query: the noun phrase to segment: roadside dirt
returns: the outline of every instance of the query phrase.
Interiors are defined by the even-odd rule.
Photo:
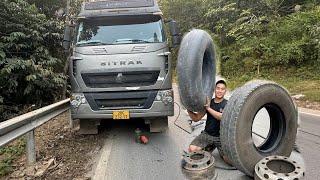
[[[106,131],[99,133],[99,135],[78,135],[76,126],[73,130],[69,128],[69,120],[68,113],[64,113],[42,126],[36,130],[36,141],[37,163],[33,166],[26,167],[26,158],[24,154],[19,160],[14,163],[14,171],[8,176],[3,179],[91,179],[86,176],[91,170],[94,158],[100,150],[103,144],[104,140],[108,135]]]
[[[296,104],[297,102],[298,107],[306,108],[308,109],[319,110],[320,112],[320,102],[312,102],[304,100],[295,100]]]

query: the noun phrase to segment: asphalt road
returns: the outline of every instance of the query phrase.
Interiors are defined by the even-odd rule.
[[[175,125],[173,121],[177,120],[176,124],[191,132],[190,128],[187,121],[190,118],[180,104],[176,88],[175,89],[175,98],[176,102],[175,107],[175,116],[169,118],[169,128],[167,132],[163,133],[148,134],[150,142],[146,145],[135,143],[135,137],[134,130],[138,127],[143,128],[143,122],[121,121],[123,122],[110,122],[104,125],[110,130],[110,138],[106,140],[106,145],[103,147],[100,159],[97,160],[97,169],[93,179],[128,180],[136,179],[139,180],[146,180],[153,179],[157,180],[168,179],[182,180],[186,179],[182,173],[180,165],[183,151],[186,150],[191,141],[200,133],[204,126],[199,126],[195,131],[189,134]],[[249,178],[239,171],[233,171],[217,170],[220,177],[229,177],[229,179],[241,179],[245,180]],[[226,166],[221,160],[217,152],[215,152],[216,164],[223,166]]]
[[[300,112],[301,122],[300,128],[298,132],[298,136],[297,141],[298,145],[301,150],[304,159],[306,163],[306,179],[309,180],[320,180],[320,146],[320,114],[317,115],[307,114],[303,112]]]
[[[138,127],[143,128],[142,122],[136,121],[117,121],[105,123],[103,130],[110,132],[109,138],[105,140],[105,145],[102,149],[99,157],[97,157],[96,166],[93,172],[93,179],[117,179],[126,180],[137,179],[141,180],[148,179],[173,179],[178,180],[186,179],[182,173],[180,165],[183,151],[186,150],[189,144],[200,132],[204,126],[200,126],[195,131],[189,134],[175,125],[174,120],[180,126],[188,131],[191,131],[187,122],[189,118],[187,114],[180,104],[177,92],[175,92],[175,97],[176,101],[175,108],[175,115],[169,119],[169,128],[167,132],[155,134],[148,134],[150,142],[146,145],[135,143],[135,137],[134,130]],[[320,162],[320,155],[318,155],[320,148],[319,128],[320,124],[319,116],[306,115],[302,114],[302,119],[301,130],[299,134],[298,143],[302,150],[302,152],[307,164],[307,179],[317,179],[318,175],[316,163]],[[244,180],[251,179],[241,172],[236,170],[227,170],[217,169],[218,179],[235,179]],[[214,155],[216,164],[220,166],[225,166],[225,165],[215,150]],[[294,157],[301,158],[298,154],[294,153]]]

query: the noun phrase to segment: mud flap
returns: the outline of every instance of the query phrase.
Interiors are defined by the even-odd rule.
[[[168,128],[168,117],[159,117],[155,118],[145,119],[145,123],[148,124],[149,124],[151,134],[152,133],[156,133],[165,132]]]
[[[89,135],[98,134],[98,127],[100,124],[100,120],[90,119],[81,119],[80,122],[80,127],[79,134],[85,135]]]

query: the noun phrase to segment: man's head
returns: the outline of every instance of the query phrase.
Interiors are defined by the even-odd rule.
[[[225,81],[224,80],[220,80],[216,82],[215,91],[215,98],[220,99],[224,98],[225,94],[226,94],[227,86]]]

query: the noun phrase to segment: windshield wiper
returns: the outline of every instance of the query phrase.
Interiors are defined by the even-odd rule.
[[[95,41],[90,41],[78,42],[76,45],[80,46],[85,45],[109,45],[111,44],[103,43],[102,42],[98,40],[93,40]]]

